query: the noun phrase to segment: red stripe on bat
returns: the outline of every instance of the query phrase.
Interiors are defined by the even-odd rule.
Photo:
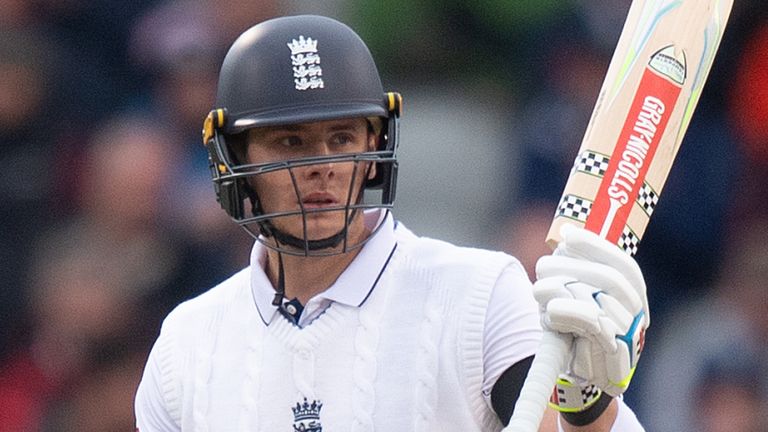
[[[602,235],[609,241],[616,243],[621,235],[632,207],[642,186],[649,167],[674,109],[682,88],[647,67],[642,78],[614,150],[585,225],[586,229]]]

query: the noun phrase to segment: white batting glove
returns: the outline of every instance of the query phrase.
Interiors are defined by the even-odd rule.
[[[628,387],[644,344],[645,331],[650,322],[645,282],[640,269],[634,259],[613,244],[586,230],[565,224],[561,230],[562,240],[553,254],[540,258],[536,265],[537,281],[534,285],[534,295],[540,306],[544,328],[551,331],[570,334],[574,337],[573,350],[563,379],[590,393],[592,384],[612,396],[621,395]],[[575,411],[580,408],[578,402],[567,410]]]

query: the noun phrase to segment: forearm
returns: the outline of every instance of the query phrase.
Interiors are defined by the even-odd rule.
[[[644,432],[645,430],[636,417],[633,411],[625,404],[621,398],[614,398],[611,402],[606,410],[593,422],[588,425],[582,426],[575,426],[570,424],[560,416],[558,419],[558,431],[569,432]]]
[[[570,423],[560,414],[559,423],[563,432],[606,432],[611,431],[617,416],[619,405],[617,399],[613,398],[606,409],[592,422],[583,426],[577,426]]]

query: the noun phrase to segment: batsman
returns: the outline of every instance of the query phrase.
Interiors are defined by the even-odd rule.
[[[399,93],[385,92],[371,54],[359,36],[347,26],[330,18],[304,15],[271,19],[246,30],[231,46],[221,66],[216,103],[204,123],[203,142],[208,152],[216,198],[225,212],[255,238],[248,266],[198,297],[182,303],[169,314],[150,353],[135,400],[136,426],[142,432],[199,431],[499,431],[508,423],[544,331],[569,335],[574,341],[539,430],[546,431],[639,431],[644,430],[621,396],[630,385],[650,320],[644,278],[636,262],[618,247],[590,232],[566,224],[555,252],[539,260],[533,284],[517,259],[504,253],[462,247],[416,235],[393,216],[398,166],[398,129],[403,107]]]

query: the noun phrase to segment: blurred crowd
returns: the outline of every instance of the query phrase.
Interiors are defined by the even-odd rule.
[[[401,171],[396,216],[417,232],[472,246],[499,248],[518,256],[531,272],[536,259],[549,251],[542,242],[585,128],[630,1],[589,0],[489,1],[334,0],[329,2],[263,0],[0,0],[0,315],[0,432],[33,431],[107,432],[133,430],[132,400],[146,356],[163,318],[175,304],[201,293],[246,264],[252,239],[228,219],[215,201],[200,133],[203,118],[212,107],[219,64],[235,36],[256,22],[282,14],[317,13],[341,19],[359,32],[376,57],[386,89],[401,91],[406,101],[400,153]],[[650,431],[754,432],[768,430],[763,413],[768,396],[767,316],[768,238],[768,7],[763,0],[738,0],[709,81],[637,257],[646,275],[653,317],[645,353],[627,398]]]

